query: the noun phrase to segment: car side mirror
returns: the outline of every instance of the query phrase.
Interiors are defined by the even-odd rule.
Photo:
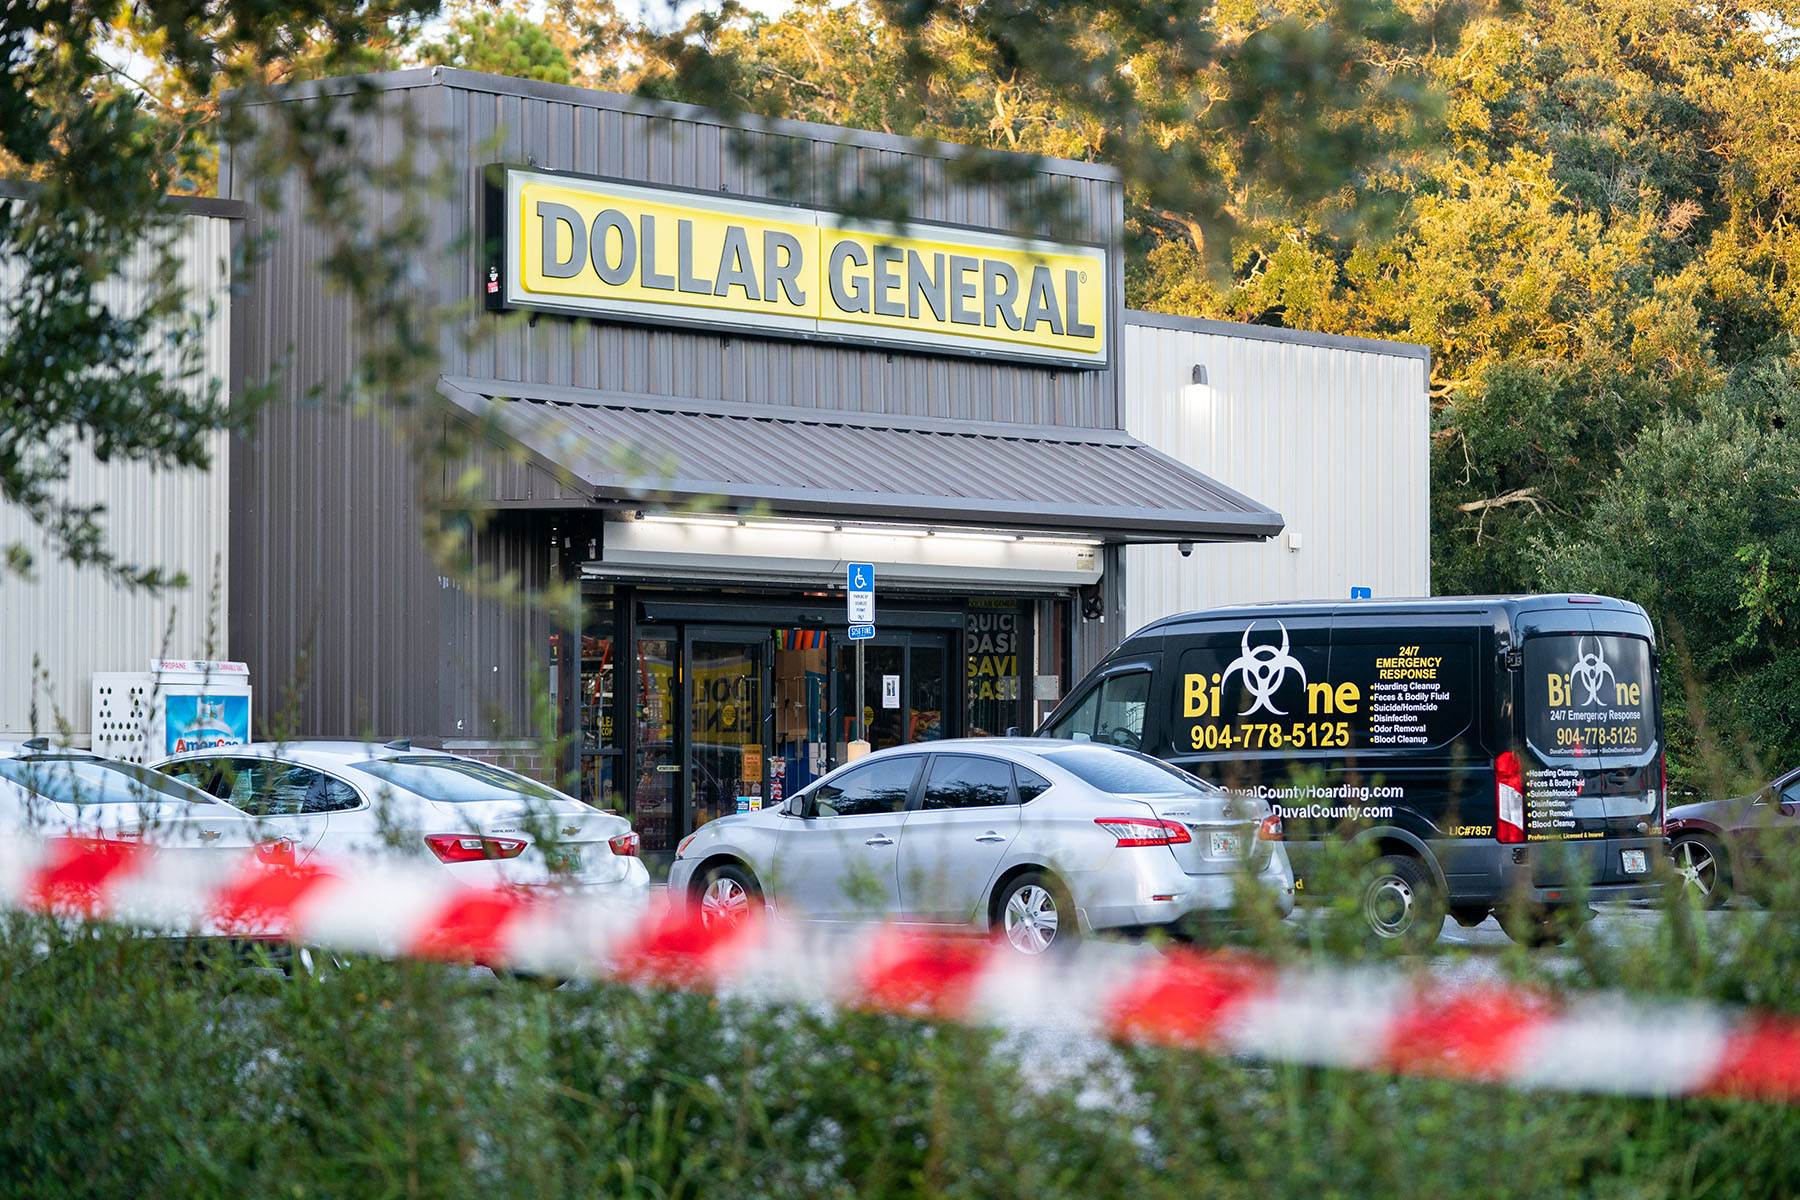
[[[1784,801],[1779,804],[1778,809],[1780,815],[1784,817],[1791,817],[1795,815],[1795,810],[1796,806],[1791,802]]]
[[[1015,738],[1021,736],[1020,727],[1015,725],[1008,726],[1005,732],[1005,736],[1009,738]]]

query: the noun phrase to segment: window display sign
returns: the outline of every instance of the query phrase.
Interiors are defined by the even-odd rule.
[[[1091,367],[1107,366],[1109,252],[1103,247],[1035,240],[921,222],[896,227],[855,222],[832,212],[675,189],[659,189],[582,176],[496,166],[489,169],[488,232],[491,259],[481,286],[488,306],[789,334]]]

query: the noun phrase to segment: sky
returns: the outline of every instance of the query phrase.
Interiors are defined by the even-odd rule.
[[[679,22],[670,20],[672,11],[682,18],[705,7],[717,7],[716,3],[710,4],[695,2],[676,3],[671,0],[615,0],[615,6],[622,17],[639,20],[654,18],[659,25],[670,25]],[[795,0],[739,0],[744,8],[763,13],[771,18],[780,16],[793,6]]]

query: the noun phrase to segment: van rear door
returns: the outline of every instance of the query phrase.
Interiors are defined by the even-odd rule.
[[[1594,883],[1630,882],[1636,872],[1626,872],[1611,849],[1599,846],[1584,850],[1580,844],[1614,837],[1643,838],[1657,821],[1661,749],[1653,655],[1648,637],[1612,628],[1598,619],[1586,629],[1532,632],[1523,646],[1524,700],[1521,722],[1527,753],[1523,768],[1527,841],[1567,840],[1565,859],[1587,859]],[[1557,856],[1533,856],[1546,866]],[[1541,876],[1539,882],[1554,884],[1563,880]]]

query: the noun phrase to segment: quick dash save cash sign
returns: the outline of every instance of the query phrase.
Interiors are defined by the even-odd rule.
[[[914,223],[902,237],[887,227],[857,224],[833,213],[510,168],[504,174],[502,257],[489,288],[489,305],[741,328],[760,332],[834,335],[850,339],[1099,367],[1106,365],[1107,251],[1091,246],[1033,241],[976,231]]]

